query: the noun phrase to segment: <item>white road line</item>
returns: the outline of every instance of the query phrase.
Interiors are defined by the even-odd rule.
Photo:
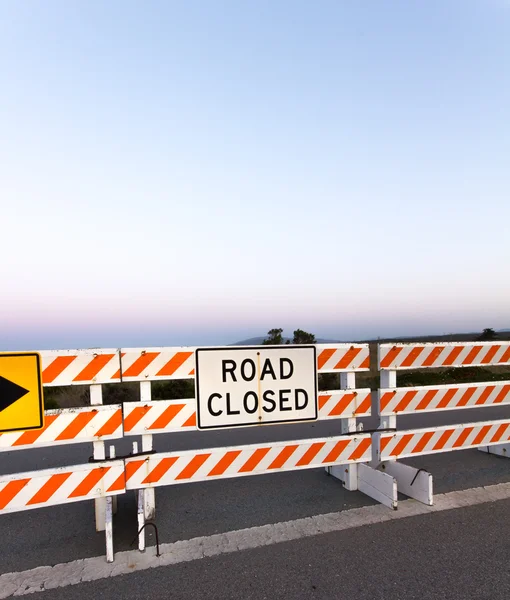
[[[53,566],[44,566],[21,572],[0,575],[0,599],[28,594],[131,573],[157,567],[175,564],[299,539],[325,533],[338,531],[410,517],[481,504],[510,498],[510,482],[486,487],[475,488],[434,496],[435,505],[431,507],[412,500],[400,501],[398,511],[393,511],[381,505],[370,506],[234,531],[160,545],[161,556],[157,558],[155,548],[150,546],[144,554],[134,551],[117,552],[114,564],[108,564],[104,557],[87,558]]]

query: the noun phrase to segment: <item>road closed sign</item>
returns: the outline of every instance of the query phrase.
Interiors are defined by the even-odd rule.
[[[317,419],[317,385],[316,350],[313,345],[268,347],[206,348],[196,350],[197,423],[198,429],[206,429],[313,420]]]

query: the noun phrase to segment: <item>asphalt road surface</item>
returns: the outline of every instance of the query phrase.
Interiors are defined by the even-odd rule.
[[[47,600],[61,598],[222,598],[443,598],[510,599],[510,569],[508,565],[510,499],[431,514],[420,515],[323,534],[144,571],[42,592],[35,597]],[[323,469],[309,470],[158,488],[156,493],[157,509],[156,518],[161,544],[343,511],[377,504],[359,492],[346,492],[339,481],[326,475]],[[104,555],[104,534],[95,532],[93,502],[84,502],[0,516],[1,540],[0,573],[22,572],[39,567]],[[416,458],[405,462],[429,470],[434,476],[434,492],[440,494],[510,481],[510,460],[472,450]],[[338,434],[337,420],[308,424],[155,436],[155,450],[176,450],[324,436]],[[0,473],[14,473],[86,462],[91,453],[91,444],[0,453]],[[510,417],[510,411],[505,407],[400,418],[399,429]],[[133,492],[119,498],[119,509],[114,521],[115,552],[127,551],[136,536],[136,506]],[[131,451],[128,442],[116,443],[117,455]],[[374,420],[364,420],[366,428],[374,427]],[[149,534],[148,545],[154,544],[153,534]]]

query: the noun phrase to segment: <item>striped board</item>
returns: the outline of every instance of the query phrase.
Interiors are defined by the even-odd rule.
[[[39,447],[119,439],[123,437],[123,429],[122,422],[123,418],[121,405],[102,406],[45,411],[45,423],[42,429],[23,432],[0,433],[0,452]]]
[[[466,343],[455,343],[397,344],[381,344],[378,348],[378,361],[379,369],[384,370],[417,369],[425,368],[510,365],[510,342],[470,342]]]
[[[111,383],[120,381],[120,358],[118,349],[94,349],[92,350],[73,350],[41,351],[43,386],[60,386]]]
[[[421,412],[431,412],[467,408],[474,408],[482,406],[497,406],[510,404],[510,380],[501,382],[431,386],[421,387],[409,387],[379,390],[379,398],[380,414],[384,416],[416,413]]]
[[[124,421],[124,429],[125,435],[138,435],[164,433],[193,430],[197,430],[196,417],[196,399],[185,399],[183,400],[164,400],[139,403],[128,402],[123,404]],[[320,392],[318,398],[319,409],[318,420],[360,417],[371,415],[371,393],[370,389],[353,390]],[[261,426],[257,423],[252,426]]]
[[[370,434],[360,434],[355,436],[344,436],[241,446],[235,447],[153,454],[143,458],[132,457],[126,460],[126,489],[138,489],[184,483],[305,469],[335,465],[370,461],[372,456],[372,442]]]
[[[380,450],[378,459],[381,461],[398,459],[415,456],[501,444],[510,441],[510,420],[500,420],[496,421],[472,423],[423,429],[403,431],[394,433],[380,433]]]
[[[119,382],[194,378],[195,370],[195,347],[157,347],[153,348],[99,349],[83,350],[40,351],[42,359],[42,377],[44,386],[57,386],[114,383]],[[317,367],[319,372],[369,371],[369,344],[317,344]]]
[[[0,514],[93,499],[125,493],[124,461],[118,460],[94,464],[81,465],[6,476],[0,476]]]

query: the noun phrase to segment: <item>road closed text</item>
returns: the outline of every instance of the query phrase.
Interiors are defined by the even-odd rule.
[[[197,349],[196,354],[196,366],[198,427],[202,429],[294,421],[313,420],[317,418],[317,387],[315,347],[311,346],[223,349]]]

